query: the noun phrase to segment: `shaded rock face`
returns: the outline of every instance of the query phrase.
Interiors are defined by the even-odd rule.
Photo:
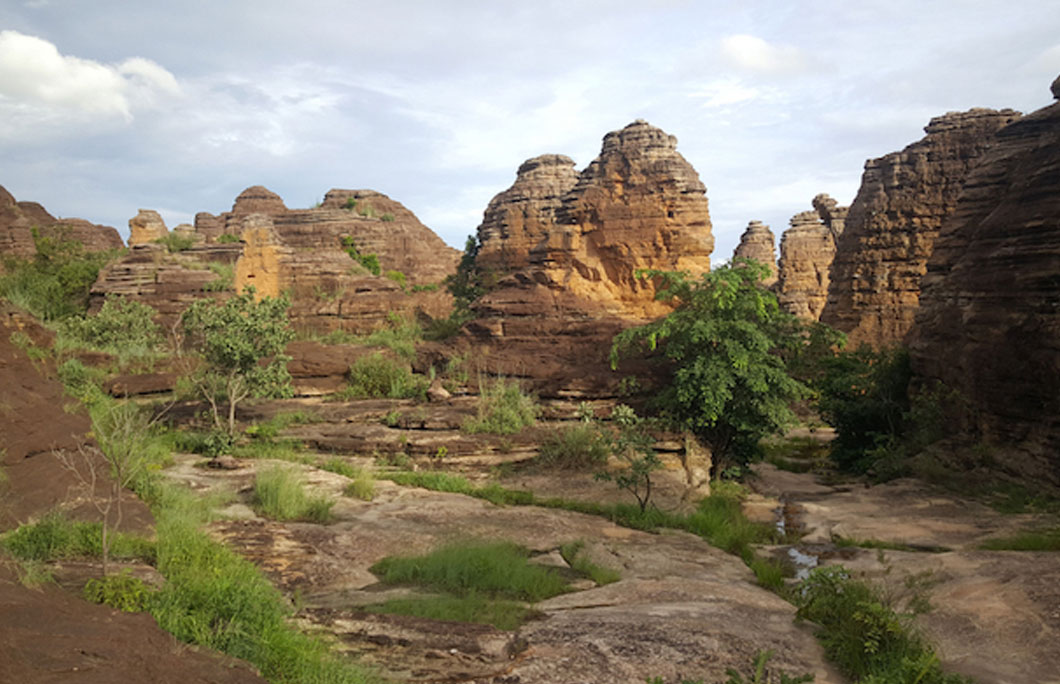
[[[87,251],[103,251],[122,248],[124,244],[116,229],[112,227],[93,224],[81,219],[58,219],[50,214],[39,203],[16,200],[7,190],[0,186],[0,257],[13,257],[26,258],[34,256],[37,252],[33,236],[33,228],[37,228],[42,236],[50,236],[80,242]]]
[[[168,231],[163,220],[157,211],[140,209],[136,217],[129,220],[130,235],[129,242],[130,247],[137,245],[150,243],[167,236]]]
[[[733,260],[740,259],[750,259],[758,262],[768,267],[770,272],[768,277],[761,282],[769,288],[777,281],[777,269],[775,243],[774,235],[768,226],[757,220],[749,221],[748,227],[741,236],[740,241],[733,253]]]
[[[654,301],[654,284],[635,278],[636,269],[685,270],[697,275],[708,271],[713,242],[705,188],[692,166],[676,151],[676,138],[639,120],[604,137],[601,154],[575,177],[570,159],[559,155],[540,156],[523,163],[514,186],[493,199],[479,228],[479,268],[502,273],[497,287],[474,303],[475,320],[466,327],[477,358],[487,360],[490,370],[524,378],[535,390],[547,396],[597,396],[614,392],[619,378],[609,370],[606,357],[612,336],[631,323],[642,322],[669,312],[669,305]]]
[[[1020,117],[1018,111],[975,109],[960,113],[951,113],[932,119],[925,129],[927,136],[902,150],[867,162],[860,189],[845,222],[846,228],[838,239],[827,304],[821,321],[847,333],[851,347],[866,344],[881,348],[902,343],[913,321],[920,293],[920,283],[942,222],[953,212],[966,176],[994,142],[997,130]]]
[[[790,221],[790,226],[782,235],[777,279],[775,289],[780,305],[791,314],[806,320],[818,320],[826,302],[829,283],[829,269],[835,254],[835,243],[832,230],[822,219],[817,210],[797,213]]]
[[[978,166],[969,173],[955,209],[942,226],[922,280],[923,288],[910,347],[914,369],[922,377],[938,380],[959,393],[966,403],[959,408],[963,428],[973,437],[997,444],[1019,444],[1030,456],[1025,459],[1007,459],[1005,464],[1029,476],[1060,485],[1060,316],[1060,102],[1017,120],[997,133],[997,143],[984,154]]]

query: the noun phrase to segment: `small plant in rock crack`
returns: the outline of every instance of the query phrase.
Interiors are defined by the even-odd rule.
[[[635,498],[642,512],[646,510],[653,492],[652,473],[663,465],[654,451],[654,440],[647,431],[644,419],[638,417],[632,408],[626,405],[618,405],[612,410],[611,417],[615,430],[606,437],[611,454],[624,462],[625,467],[617,472],[603,471],[596,474],[596,479],[613,482],[620,488],[630,492]]]

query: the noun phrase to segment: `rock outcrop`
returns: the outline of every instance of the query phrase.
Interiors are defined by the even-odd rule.
[[[579,174],[575,183],[560,199],[555,193],[571,184],[569,159],[560,155],[541,156],[524,163],[512,188],[494,198],[479,229],[481,267],[513,271],[523,267],[532,272],[533,281],[547,287],[565,290],[592,303],[592,307],[623,318],[642,320],[667,312],[667,305],[654,301],[654,284],[634,276],[638,269],[684,270],[696,274],[708,271],[713,242],[705,188],[692,166],[676,151],[676,138],[640,119],[621,130],[606,134],[600,155]]]
[[[914,369],[922,378],[938,380],[963,397],[957,412],[967,434],[995,445],[1016,445],[1031,456],[1025,459],[1005,458],[1003,464],[1031,478],[1060,485],[1060,317],[1060,102],[1016,120],[996,133],[997,141],[968,175],[954,212],[944,221],[928,263],[910,348]]]
[[[774,235],[768,226],[757,220],[753,220],[749,223],[733,253],[733,260],[741,259],[748,259],[756,261],[768,267],[769,275],[762,281],[765,286],[770,287],[777,281],[777,270],[775,240]]]
[[[26,258],[34,256],[37,252],[32,230],[36,228],[41,236],[56,237],[79,242],[88,251],[102,251],[119,249],[125,245],[116,229],[112,227],[93,224],[82,219],[57,219],[36,202],[18,201],[4,188],[0,185],[0,257],[11,257]]]
[[[295,327],[323,332],[335,330],[363,333],[385,324],[389,313],[447,315],[451,304],[449,296],[437,286],[455,267],[460,255],[425,226],[407,208],[380,193],[369,190],[330,190],[321,206],[310,209],[288,209],[281,198],[264,187],[254,186],[240,193],[230,211],[217,215],[197,213],[194,228],[184,227],[179,233],[193,238],[198,244],[181,252],[169,253],[162,245],[138,244],[126,258],[103,271],[93,290],[93,306],[99,307],[107,294],[139,298],[154,307],[168,320],[197,298],[253,286],[260,295],[276,296],[286,291],[292,298],[290,314]],[[148,243],[155,241],[154,232],[167,233],[157,213],[143,210],[129,224]],[[376,254],[383,274],[373,275],[350,256],[347,241],[362,255]]]
[[[482,222],[478,228],[478,235],[481,245],[477,259],[480,268],[506,271],[528,266],[531,250],[543,248],[556,224],[556,215],[564,196],[574,188],[578,180],[573,160],[565,155],[548,154],[529,159],[519,167],[516,180],[512,187],[494,197],[486,208]]]
[[[483,347],[473,353],[490,371],[528,379],[534,389],[546,395],[587,396],[614,393],[618,378],[607,369],[606,356],[612,336],[626,326],[666,314],[670,305],[654,300],[655,283],[637,278],[637,269],[683,270],[698,274],[708,271],[713,242],[705,188],[692,166],[677,152],[675,138],[641,120],[605,136],[600,155],[575,177],[570,159],[559,155],[544,155],[523,163],[514,186],[492,199],[478,232],[480,243],[478,268],[499,277],[499,284],[473,304],[475,320],[468,324],[466,343]]]
[[[153,242],[166,237],[169,232],[163,220],[156,210],[140,209],[136,217],[129,220],[130,235],[128,243],[130,247]]]
[[[920,292],[920,283],[942,222],[952,213],[967,175],[994,142],[996,131],[1020,117],[1014,110],[975,109],[933,118],[925,129],[926,136],[903,150],[866,162],[860,190],[845,221],[847,227],[839,238],[831,272],[827,304],[822,321],[847,333],[851,347],[862,344],[883,347],[901,344],[913,322]]]
[[[775,289],[780,304],[789,313],[806,320],[818,320],[826,302],[829,283],[829,269],[835,254],[835,242],[832,228],[825,224],[817,210],[800,212],[791,218],[789,227],[782,235],[777,279]]]

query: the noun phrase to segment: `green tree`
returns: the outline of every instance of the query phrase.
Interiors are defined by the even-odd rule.
[[[454,298],[454,317],[469,318],[469,308],[471,303],[487,291],[482,282],[482,275],[477,266],[476,261],[480,247],[477,238],[469,235],[466,242],[464,251],[455,273],[448,275],[444,282],[447,289]]]
[[[664,318],[618,334],[612,343],[611,362],[615,369],[623,356],[642,351],[657,352],[654,358],[663,361],[667,380],[651,401],[662,417],[682,429],[688,429],[712,448],[715,467],[719,470],[732,463],[744,464],[757,454],[760,438],[780,431],[794,420],[789,404],[810,394],[808,387],[792,377],[782,356],[802,344],[801,327],[779,307],[775,295],[758,284],[767,272],[765,266],[749,261],[721,267],[694,279],[681,272],[646,271],[639,275],[659,280],[656,299],[676,302],[676,309]]]
[[[646,510],[650,502],[653,491],[652,473],[663,465],[654,450],[654,440],[646,430],[644,419],[637,416],[632,408],[621,403],[612,410],[611,418],[614,428],[613,432],[601,431],[610,452],[624,462],[625,468],[617,472],[605,471],[599,472],[595,475],[595,479],[614,482],[619,488],[627,491],[634,496],[642,512]]]
[[[285,365],[291,358],[281,353],[294,336],[286,314],[289,303],[286,297],[265,297],[255,302],[253,288],[247,288],[244,293],[222,302],[201,299],[187,309],[182,316],[182,327],[186,337],[185,344],[201,358],[201,367],[192,374],[193,383],[210,405],[216,428],[235,434],[235,416],[238,403],[249,397],[283,397],[292,395],[291,378]],[[222,419],[221,408],[227,403],[227,420]]]

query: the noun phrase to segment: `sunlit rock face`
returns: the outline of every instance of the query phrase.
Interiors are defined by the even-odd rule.
[[[768,226],[757,220],[750,221],[733,253],[733,260],[744,259],[753,260],[769,268],[769,273],[762,283],[769,288],[777,281],[777,270],[775,240],[774,235]]]
[[[822,220],[818,210],[800,212],[791,218],[789,228],[782,234],[777,281],[774,286],[780,305],[789,313],[805,320],[818,320],[827,298],[829,271],[835,252],[835,242],[832,230]]]
[[[140,209],[136,217],[129,220],[130,235],[129,242],[130,247],[142,244],[146,244],[166,237],[169,232],[163,220],[157,211],[152,210]]]
[[[363,333],[385,324],[389,314],[445,316],[452,305],[445,288],[413,290],[414,286],[436,286],[455,268],[460,252],[448,246],[401,204],[374,190],[330,190],[319,207],[290,210],[278,195],[261,186],[252,186],[237,196],[231,211],[216,215],[197,213],[194,228],[183,230],[196,245],[173,255],[159,245],[153,245],[152,230],[166,230],[156,212],[143,210],[129,224],[143,224],[141,243],[125,258],[104,271],[93,289],[93,306],[100,306],[106,296],[116,294],[138,298],[154,306],[166,318],[176,316],[193,299],[220,294],[210,284],[218,279],[218,266],[230,265],[234,274],[234,292],[253,287],[258,296],[277,296],[286,292],[292,299],[290,315],[296,327],[324,332],[339,329]],[[373,275],[347,254],[345,241],[351,242],[361,254],[376,254],[382,271],[381,275]]]
[[[676,138],[641,120],[605,136],[600,155],[577,175],[570,159],[561,155],[545,155],[528,160],[520,168],[514,185],[491,200],[478,231],[480,249],[477,266],[499,278],[498,285],[474,304],[475,319],[467,328],[476,344],[489,346],[489,360],[500,372],[526,377],[543,393],[589,396],[605,392],[620,379],[608,370],[605,357],[613,335],[629,324],[648,320],[671,311],[671,304],[655,301],[655,283],[636,277],[639,269],[683,270],[697,276],[708,271],[713,243],[706,191],[695,170],[676,150]]]
[[[1060,102],[1009,123],[996,134],[996,141],[968,175],[954,209],[940,229],[921,281],[922,292],[911,338],[913,369],[926,380],[938,379],[961,397],[958,408],[966,434],[996,445],[1019,445],[1027,458],[1006,460],[1002,465],[1060,486],[1060,331]]]
[[[883,348],[902,343],[911,326],[918,304],[922,278],[942,222],[953,212],[966,177],[995,142],[996,131],[1020,117],[1014,110],[975,109],[933,118],[925,129],[926,136],[903,150],[866,162],[860,189],[845,221],[845,230],[838,236],[826,307],[820,320],[848,334],[850,346],[865,344]]]

